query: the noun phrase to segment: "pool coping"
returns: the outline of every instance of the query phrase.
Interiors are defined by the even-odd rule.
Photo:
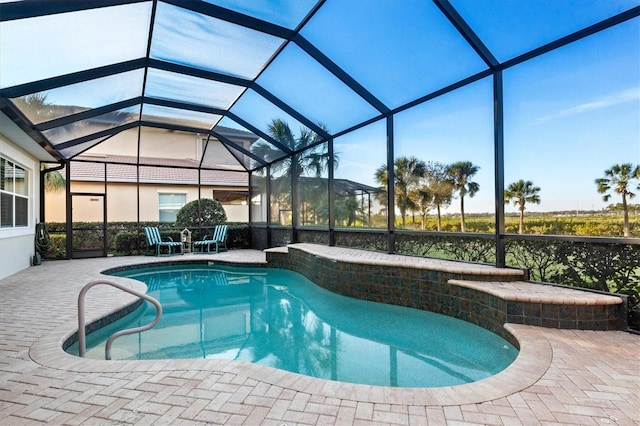
[[[36,341],[29,349],[29,355],[33,361],[43,366],[71,372],[114,372],[154,372],[184,370],[193,371],[205,371],[211,373],[232,373],[240,376],[302,392],[311,392],[318,395],[356,400],[362,402],[397,404],[415,404],[441,406],[479,403],[504,397],[521,391],[533,385],[546,373],[552,361],[552,348],[537,327],[517,324],[505,324],[505,329],[515,337],[521,349],[514,362],[498,374],[469,384],[434,388],[405,388],[355,384],[319,379],[244,361],[205,359],[111,361],[80,358],[63,351],[63,344],[77,331],[78,325],[76,321],[69,321],[55,328],[48,335]],[[87,314],[87,324],[113,314],[136,302],[136,298],[124,293],[113,297],[113,305],[108,309],[95,309]],[[103,268],[95,272],[94,279],[112,279],[138,290],[146,290],[145,284],[132,279],[101,275],[102,271],[113,268]],[[132,263],[122,266],[192,262],[209,262],[205,260],[196,260],[190,257],[165,259],[150,259],[144,262]],[[224,261],[218,262],[212,259],[213,263],[243,265],[243,262]]]
[[[349,262],[368,265],[399,267],[444,272],[454,274],[485,276],[498,276],[508,278],[524,278],[525,274],[524,270],[515,268],[498,268],[492,265],[453,260],[393,254],[342,247],[331,246],[309,243],[297,243],[282,247],[277,247],[263,250],[267,253],[288,253],[289,247],[334,261],[343,262]]]

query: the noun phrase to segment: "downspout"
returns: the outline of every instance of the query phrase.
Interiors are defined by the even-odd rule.
[[[66,162],[63,160],[61,160],[59,165],[55,167],[51,168],[43,169],[40,170],[40,192],[39,197],[40,195],[39,214],[40,222],[45,223],[45,175],[48,173],[61,170],[66,166]],[[41,161],[41,165],[43,164]]]

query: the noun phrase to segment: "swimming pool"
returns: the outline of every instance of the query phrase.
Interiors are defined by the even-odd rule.
[[[449,386],[473,382],[495,374],[507,367],[517,357],[517,349],[500,337],[478,326],[446,316],[408,308],[359,300],[338,295],[318,287],[300,274],[283,269],[233,267],[200,264],[187,264],[123,270],[113,274],[133,278],[147,283],[150,294],[162,303],[164,313],[161,322],[149,332],[116,338],[112,350],[113,359],[208,358],[234,359],[261,364],[318,378],[354,383],[402,387],[430,387]],[[154,308],[144,305],[140,310],[109,326],[89,335],[87,357],[104,359],[104,342],[114,330],[150,323],[155,314]],[[69,347],[68,352],[77,353],[77,348]]]

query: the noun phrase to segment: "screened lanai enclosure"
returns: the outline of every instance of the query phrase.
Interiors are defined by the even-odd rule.
[[[82,223],[156,222],[170,229],[177,209],[194,199],[215,198],[223,202],[230,222],[245,222],[248,246],[261,249],[300,241],[526,268],[532,279],[625,293],[637,304],[640,284],[640,204],[632,197],[640,191],[640,6],[637,0],[263,0],[154,0],[30,1],[0,2],[0,110],[59,161],[43,164],[42,179],[59,172],[66,180],[60,209],[68,241]],[[8,184],[21,165],[3,155],[2,215],[4,227],[20,195]],[[41,217],[52,222],[54,196],[44,191]]]

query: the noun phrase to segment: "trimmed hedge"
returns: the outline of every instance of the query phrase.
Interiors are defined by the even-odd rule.
[[[157,222],[115,222],[107,224],[107,249],[108,253],[116,256],[141,255],[146,252],[146,242],[142,227],[147,226],[158,226]],[[63,259],[67,257],[66,250],[66,223],[46,223],[50,234],[50,247],[45,257],[49,259]],[[252,243],[248,225],[244,223],[229,223],[228,238],[228,248],[250,248]],[[102,237],[101,232],[87,231],[79,231],[74,236],[74,243],[79,244],[84,243],[94,245],[96,241]],[[169,237],[176,241],[180,241],[182,228],[160,224],[159,229],[162,237]],[[205,235],[213,231],[213,227],[204,228],[189,228],[192,232],[192,241],[200,240]],[[93,228],[101,226],[101,223],[94,223],[82,222],[73,224],[74,228]],[[101,240],[98,246],[102,247]]]

